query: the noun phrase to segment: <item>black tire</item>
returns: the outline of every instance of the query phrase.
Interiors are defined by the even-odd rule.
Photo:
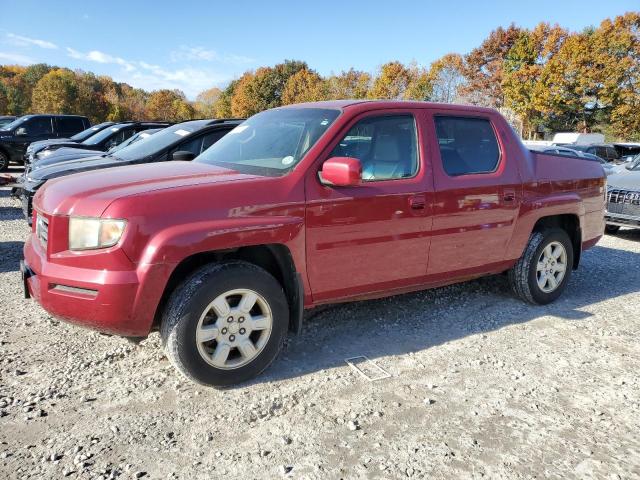
[[[533,232],[522,256],[508,273],[509,282],[517,296],[532,304],[544,305],[553,302],[561,295],[570,279],[573,263],[573,245],[567,233],[561,229],[551,229],[540,232]],[[564,276],[556,288],[550,292],[543,291],[538,284],[536,267],[543,250],[552,242],[560,242],[565,249],[567,257],[566,267]]]
[[[0,171],[4,171],[8,169],[10,161],[8,155],[2,151],[0,149]]]
[[[608,234],[614,234],[618,232],[620,228],[620,226],[615,225],[611,225],[607,224],[605,227],[605,232]]]
[[[211,264],[198,270],[185,280],[172,294],[164,310],[160,331],[163,344],[167,355],[172,364],[187,378],[200,384],[218,387],[224,387],[248,380],[258,375],[274,361],[281,349],[287,334],[289,321],[289,309],[286,297],[282,287],[272,275],[258,266],[242,261],[231,261],[223,263]],[[217,368],[206,361],[200,353],[196,339],[196,331],[200,317],[210,303],[225,292],[241,288],[250,289],[257,293],[268,303],[273,319],[270,334],[266,343],[258,355],[246,365],[231,369]]]

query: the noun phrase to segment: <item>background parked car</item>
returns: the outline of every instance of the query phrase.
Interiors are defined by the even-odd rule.
[[[13,116],[0,116],[0,130],[5,125],[12,122],[12,121],[16,120],[17,117]]]
[[[75,148],[98,151],[106,151],[128,139],[137,132],[152,128],[163,128],[172,124],[169,122],[124,122],[115,124],[96,133],[80,143],[70,141],[53,144],[43,149],[36,155],[33,161],[36,162],[40,159],[45,158],[51,155],[55,155],[55,152],[62,147]]]
[[[65,144],[69,142],[80,143],[104,129],[115,124],[115,122],[104,122],[90,127],[68,138],[58,138],[33,142],[27,147],[24,160],[25,165],[32,161],[37,153],[51,145],[60,144]]]
[[[617,162],[622,158],[614,146],[610,144],[591,144],[589,145],[572,145],[570,148],[592,154],[597,156],[603,159],[608,162]]]
[[[98,155],[57,163],[32,170],[27,174],[23,185],[21,198],[24,213],[27,220],[31,222],[32,200],[36,192],[47,180],[85,171],[136,164],[175,160],[190,161],[208,148],[243,121],[239,119],[217,119],[215,120],[197,120],[185,122],[168,127],[142,141],[136,142],[112,154],[104,155]]]
[[[24,163],[23,157],[29,144],[36,141],[54,138],[69,137],[90,127],[90,122],[86,117],[73,115],[25,115],[3,126],[0,132],[0,171],[6,169],[10,162]]]
[[[94,150],[64,147],[57,150],[54,155],[51,155],[26,166],[23,176],[25,178],[32,170],[64,162],[90,157],[95,157],[102,154]],[[113,147],[106,152],[102,153],[103,156],[114,154],[120,150],[138,141],[145,139],[162,130],[162,128],[155,128],[142,131],[135,134],[127,140]]]
[[[610,175],[607,180],[607,200],[605,217],[606,223],[606,233],[616,233],[621,226],[640,228],[640,154],[633,161],[623,167],[619,167],[614,174]]]

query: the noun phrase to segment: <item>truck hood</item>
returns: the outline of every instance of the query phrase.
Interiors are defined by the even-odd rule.
[[[68,149],[64,148],[59,150],[55,154],[37,161],[33,163],[32,170],[29,174],[29,178],[34,181],[39,182],[83,171],[93,170],[99,168],[107,168],[113,166],[123,166],[133,163],[118,160],[113,157],[109,157],[104,154],[99,152],[81,149]]]
[[[120,198],[162,189],[180,188],[195,185],[231,182],[255,179],[255,175],[243,174],[236,171],[196,162],[176,162],[175,161],[112,168],[107,172],[100,170],[81,173],[47,182],[37,193],[34,199],[34,206],[37,210],[56,215],[100,216],[113,201]]]
[[[608,176],[607,181],[608,188],[640,191],[640,171],[631,171],[623,168],[617,170]]]

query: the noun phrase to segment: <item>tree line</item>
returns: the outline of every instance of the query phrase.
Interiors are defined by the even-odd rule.
[[[40,64],[27,67],[0,65],[0,111],[17,115],[31,112],[70,113],[84,114],[93,121],[139,119],[175,121],[207,117],[247,117],[265,109],[294,103],[333,99],[398,99],[470,104],[496,108],[506,113],[526,138],[536,138],[553,131],[599,131],[611,138],[640,140],[640,12],[631,12],[578,32],[571,32],[558,25],[541,23],[531,30],[512,25],[495,29],[475,48],[467,54],[449,53],[426,67],[414,62],[408,65],[395,61],[386,62],[373,74],[352,69],[323,77],[304,61],[292,60],[246,72],[222,89],[214,87],[199,94],[195,101],[189,101],[180,90],[145,91],[103,76]]]

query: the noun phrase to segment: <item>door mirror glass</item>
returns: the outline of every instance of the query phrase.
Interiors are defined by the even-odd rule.
[[[193,152],[185,150],[175,151],[171,156],[171,160],[178,161],[189,161],[193,160],[196,156]]]
[[[25,127],[21,127],[17,129],[15,133],[16,136],[26,136],[27,134],[27,130]]]
[[[343,186],[355,186],[360,184],[362,176],[362,167],[361,163],[358,159],[349,157],[332,157],[324,162],[320,174],[322,183],[326,185]]]

